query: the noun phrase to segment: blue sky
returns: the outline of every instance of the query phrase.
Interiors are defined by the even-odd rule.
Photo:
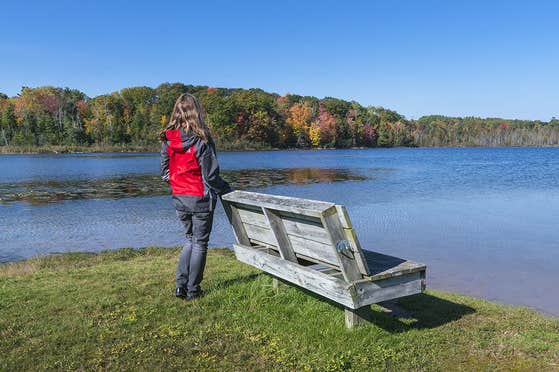
[[[516,118],[549,120],[553,116],[559,117],[559,1],[410,1],[197,1],[138,1],[9,1],[0,6],[1,35],[0,48],[0,92],[15,96],[23,86],[55,85],[80,89],[90,96],[138,85],[155,86],[163,82],[180,82],[221,87],[257,87],[271,92],[336,97],[393,109],[413,119],[426,114]]]

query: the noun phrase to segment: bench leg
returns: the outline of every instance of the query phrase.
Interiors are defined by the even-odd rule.
[[[359,324],[367,320],[367,314],[370,306],[366,306],[358,309],[354,309],[348,308],[345,309],[345,323],[347,328],[350,329]]]
[[[272,280],[272,287],[274,290],[278,290],[279,288],[279,280],[277,278],[273,277]]]

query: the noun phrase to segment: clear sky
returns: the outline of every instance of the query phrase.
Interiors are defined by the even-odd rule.
[[[12,96],[17,94],[23,86],[53,85],[80,89],[90,96],[138,85],[156,86],[164,81],[221,87],[256,87],[281,94],[292,93],[322,97],[330,96],[357,101],[365,105],[385,106],[412,118],[427,114],[516,118],[549,120],[553,116],[559,117],[559,1],[458,1],[411,0],[407,1],[163,1],[5,1],[0,7],[0,91]]]

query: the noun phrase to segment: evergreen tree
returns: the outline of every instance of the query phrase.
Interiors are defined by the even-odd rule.
[[[381,123],[378,128],[378,136],[377,143],[379,147],[392,147],[393,145],[393,141],[391,133],[388,127],[383,123]]]
[[[12,137],[13,137],[16,126],[16,119],[13,106],[11,104],[7,104],[2,112],[0,120],[1,133],[0,134],[0,140],[3,145],[8,145]]]

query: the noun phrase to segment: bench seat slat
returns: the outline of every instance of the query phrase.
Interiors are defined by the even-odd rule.
[[[366,250],[362,250],[364,256],[369,267],[370,275],[371,276],[365,277],[373,281],[398,276],[411,273],[425,271],[426,269],[426,265],[376,252]]]

